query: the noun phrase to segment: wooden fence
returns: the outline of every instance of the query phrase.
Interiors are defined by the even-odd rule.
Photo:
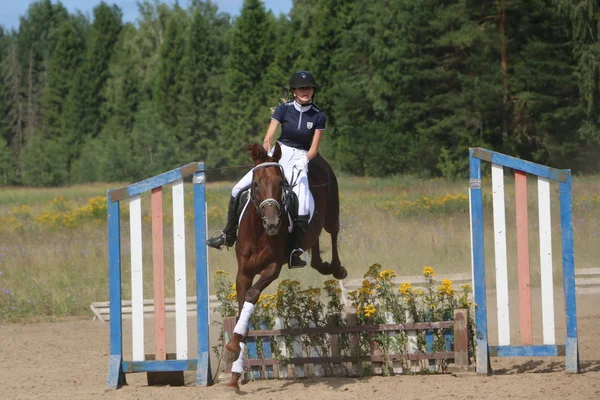
[[[250,372],[250,378],[259,379],[278,379],[320,376],[363,376],[366,370],[373,375],[418,373],[426,371],[431,372],[445,372],[447,364],[451,361],[458,369],[466,369],[470,366],[469,343],[469,310],[457,309],[454,313],[454,319],[449,321],[369,325],[356,325],[356,314],[349,314],[346,319],[346,326],[340,327],[333,326],[301,328],[283,328],[280,319],[276,323],[276,330],[250,330],[247,339],[247,357],[245,361],[245,370]],[[406,344],[404,353],[392,353],[384,354],[376,343],[375,335],[380,332],[385,332],[388,337],[396,337],[401,332],[405,332]],[[316,347],[308,348],[302,344],[302,337],[306,338],[312,335],[324,335],[329,345],[324,354],[320,354]],[[432,352],[434,332],[442,330],[445,340],[445,351]],[[369,335],[370,349],[367,354],[359,354],[359,336],[362,332]],[[235,323],[235,317],[224,318],[224,341],[228,341],[232,334]],[[419,351],[417,343],[417,331],[425,331],[421,336],[426,342],[427,352]],[[340,344],[342,334],[349,338],[349,348],[343,351]],[[231,373],[231,362],[226,362],[224,373]],[[280,358],[276,357],[275,345],[279,346]],[[285,337],[292,347],[285,349]]]

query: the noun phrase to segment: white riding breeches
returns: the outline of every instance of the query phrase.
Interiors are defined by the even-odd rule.
[[[309,215],[314,208],[314,201],[310,191],[307,173],[308,166],[301,169],[295,166],[306,156],[307,151],[287,146],[279,142],[281,148],[282,154],[281,158],[278,162],[282,165],[287,182],[293,185],[292,189],[297,195],[299,204],[298,211],[298,215],[302,216]],[[252,182],[252,169],[232,188],[232,196],[236,197],[242,189],[250,186]]]

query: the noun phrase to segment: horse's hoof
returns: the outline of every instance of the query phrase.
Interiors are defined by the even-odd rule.
[[[226,386],[226,390],[234,392],[237,394],[239,394],[240,393],[240,389],[239,385],[235,385],[229,384]]]
[[[333,272],[333,277],[338,280],[342,280],[346,278],[348,274],[346,268],[342,266],[339,269],[339,270]]]

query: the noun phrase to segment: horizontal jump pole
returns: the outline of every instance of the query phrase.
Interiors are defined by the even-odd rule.
[[[159,187],[169,184],[200,171],[204,170],[204,163],[200,162],[194,162],[173,170],[164,173],[144,180],[120,189],[115,189],[108,192],[112,202],[118,202],[123,200],[146,192]]]
[[[364,361],[377,362],[385,362],[386,358],[381,355],[364,355],[362,356],[348,356],[326,357],[297,357],[284,360],[272,359],[251,359],[244,361],[250,366],[268,366],[284,364],[300,365],[309,364],[322,364]],[[392,354],[387,355],[387,361],[408,360],[414,361],[434,359],[451,359],[455,358],[456,352],[438,352],[436,353],[420,353],[410,354],[406,353]]]
[[[300,335],[323,334],[357,333],[370,332],[393,331],[418,330],[445,329],[451,328],[455,325],[455,321],[444,321],[442,322],[408,323],[402,324],[382,324],[361,326],[333,327],[297,328],[269,330],[250,330],[247,335],[249,337],[260,337],[281,336],[288,335],[293,336]]]
[[[514,357],[525,356],[529,357],[546,356],[566,356],[565,345],[532,345],[530,346],[490,346],[490,356],[497,357]]]
[[[188,360],[160,360],[138,361],[123,361],[123,372],[128,373],[151,372],[185,371],[192,370],[196,370],[198,363],[197,359],[192,359]]]
[[[472,148],[472,157],[475,158],[504,166],[538,176],[560,182],[566,182],[570,174],[570,169],[558,169],[541,165],[506,155],[482,148]]]

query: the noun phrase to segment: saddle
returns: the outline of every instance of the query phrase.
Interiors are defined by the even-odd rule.
[[[309,185],[310,187],[314,198],[314,193],[313,188],[321,188],[325,187],[329,189],[329,173],[327,162],[318,153],[317,156],[309,162],[309,174],[308,172]],[[289,215],[290,221],[296,221],[298,216],[298,207],[299,205],[297,196],[292,190],[291,186],[287,185],[285,189],[284,202],[283,206],[284,208],[283,212]],[[250,202],[250,186],[240,192],[236,210],[238,221],[240,221],[244,211]]]

